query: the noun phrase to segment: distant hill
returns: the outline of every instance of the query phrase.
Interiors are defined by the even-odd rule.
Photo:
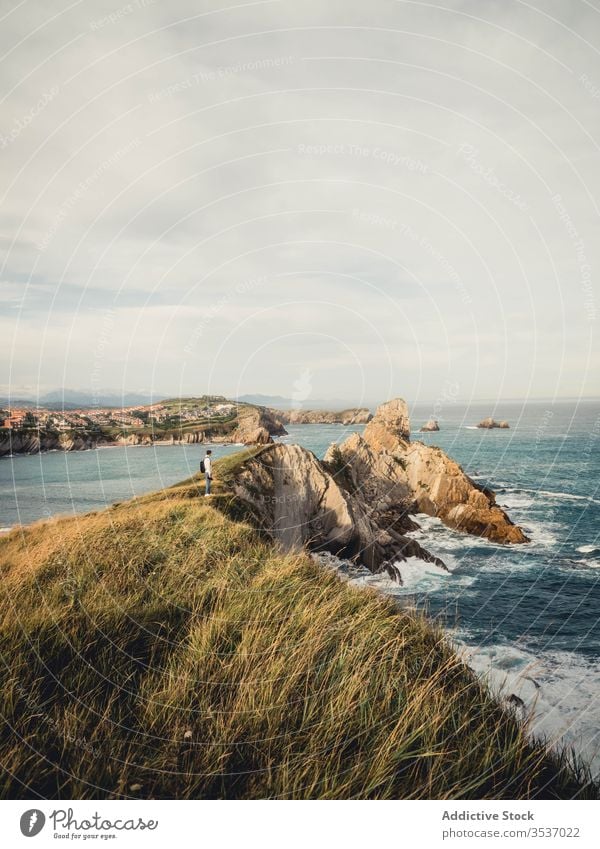
[[[361,401],[360,403],[355,400],[339,399],[307,399],[300,404],[293,399],[278,395],[252,394],[238,396],[237,401],[240,402],[281,409],[326,410],[331,410],[335,411],[353,408],[360,406],[372,406]]]
[[[10,406],[28,408],[39,406],[54,410],[63,409],[67,410],[82,407],[91,407],[95,406],[120,408],[126,406],[145,405],[162,401],[166,396],[147,393],[129,392],[119,393],[114,390],[101,390],[97,395],[83,390],[65,389],[53,390],[44,394],[10,398],[10,405],[8,397],[0,397],[0,406],[5,407]]]
[[[119,392],[113,389],[104,389],[95,394],[84,390],[64,388],[59,388],[37,395],[30,393],[12,397],[9,404],[8,396],[0,397],[0,407],[15,407],[30,408],[38,406],[53,410],[98,407],[113,407],[118,408],[138,405],[142,406],[162,402],[174,403],[179,400],[197,399],[224,403],[228,398],[218,395],[187,395],[180,398],[167,394],[152,394],[148,392]],[[294,399],[279,395],[257,394],[243,394],[232,400],[237,402],[285,410],[295,409],[339,411],[359,407],[373,407],[373,405],[356,399],[307,399],[300,403]]]
[[[96,395],[85,391],[65,389],[57,389],[42,395],[39,400],[41,405],[54,404],[74,404],[80,406],[112,406],[116,407],[129,406],[137,404],[144,405],[158,402],[164,399],[164,395],[153,395],[149,393],[129,392],[120,393],[113,390],[100,390]]]

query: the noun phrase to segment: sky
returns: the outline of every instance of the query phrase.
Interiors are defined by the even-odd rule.
[[[468,0],[329,0],[259,0],[247,3],[122,0],[3,0],[0,9],[0,393],[17,397],[62,387],[150,392],[157,395],[276,393],[308,407],[311,399],[338,398],[368,404],[399,395],[415,403],[484,399],[599,396],[600,388],[598,336],[600,240],[600,10],[587,0]]]

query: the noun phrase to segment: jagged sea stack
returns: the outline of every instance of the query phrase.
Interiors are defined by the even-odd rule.
[[[337,448],[349,474],[353,476],[357,485],[368,487],[374,498],[393,499],[400,497],[411,502],[411,512],[421,512],[438,517],[450,527],[501,543],[521,543],[529,541],[522,530],[512,522],[504,511],[496,505],[494,493],[479,486],[466,475],[460,466],[439,448],[418,442],[410,443],[410,424],[406,402],[401,399],[395,399],[380,406],[371,422],[366,426],[363,437],[353,434]]]
[[[479,487],[440,449],[409,441],[410,423],[406,403],[400,398],[380,406],[362,436],[355,433],[340,445],[332,445],[321,463],[313,453],[298,445],[276,444],[267,445],[239,464],[232,474],[231,487],[236,497],[247,505],[260,526],[289,551],[305,547],[320,550],[327,550],[363,563],[375,572],[385,569],[395,577],[395,562],[414,556],[444,565],[407,534],[418,527],[409,515],[420,512],[438,517],[451,527],[502,543],[527,542],[525,535],[495,503],[493,493]]]

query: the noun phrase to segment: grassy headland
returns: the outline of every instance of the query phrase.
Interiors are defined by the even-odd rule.
[[[418,613],[398,610],[390,600],[343,583],[304,555],[284,556],[248,522],[235,519],[235,504],[227,488],[228,476],[247,451],[216,464],[220,487],[212,501],[199,498],[200,485],[192,479],[173,488],[82,517],[54,520],[15,530],[0,541],[1,764],[3,797],[139,798],[505,798],[597,796],[583,772],[528,738],[525,728],[498,704],[449,648],[442,633]]]

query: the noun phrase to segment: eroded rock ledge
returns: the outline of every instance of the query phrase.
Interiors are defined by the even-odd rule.
[[[325,459],[330,459],[332,450],[338,451],[343,462],[356,481],[367,482],[378,493],[388,493],[392,485],[395,491],[404,493],[404,499],[412,504],[412,512],[421,512],[438,517],[450,527],[501,543],[522,543],[528,541],[524,533],[495,502],[495,495],[491,490],[481,487],[468,477],[459,465],[439,448],[418,442],[410,443],[410,424],[406,403],[400,398],[379,406],[374,418],[365,429],[364,436],[352,435],[336,449],[330,449]]]
[[[373,572],[385,570],[398,581],[401,577],[394,563],[413,556],[444,566],[441,560],[421,546],[407,534],[419,527],[409,515],[420,512],[439,517],[448,526],[502,543],[518,543],[528,541],[524,534],[495,503],[493,493],[478,486],[441,449],[409,441],[410,423],[405,402],[400,398],[381,406],[361,437],[355,433],[340,445],[331,446],[322,463],[309,451],[297,445],[273,444],[243,462],[233,474],[232,485],[235,495],[248,506],[261,525],[287,550],[307,548],[326,551],[364,563]]]
[[[444,566],[442,561],[421,547],[417,541],[404,534],[418,527],[408,516],[402,505],[389,517],[372,510],[359,492],[352,492],[344,478],[327,464],[320,462],[309,450],[297,445],[276,444],[267,446],[256,456],[244,462],[234,476],[233,487],[235,495],[250,507],[259,524],[287,551],[299,550],[305,547],[317,551],[329,551],[341,557],[360,561],[373,572],[387,571],[392,578],[401,582],[400,573],[393,563],[413,556]]]
[[[271,409],[269,411],[273,416],[284,424],[338,424],[348,425],[365,424],[369,422],[373,417],[370,411],[366,408],[352,408],[340,411],[316,410],[283,410]]]

